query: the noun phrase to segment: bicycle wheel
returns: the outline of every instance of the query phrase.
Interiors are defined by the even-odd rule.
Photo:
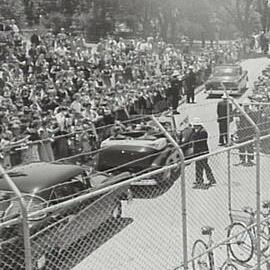
[[[232,223],[228,230],[227,235],[228,237],[237,236],[231,240],[228,244],[229,246],[229,250],[231,254],[237,262],[242,263],[246,263],[252,259],[254,252],[254,242],[252,234],[250,230],[244,230],[246,229],[246,225],[242,223],[238,222],[233,222],[235,223]]]
[[[206,270],[211,269],[211,263],[209,254],[207,253],[192,261],[192,266],[193,270]],[[205,253],[208,248],[204,241],[203,241],[199,239],[194,242],[192,249],[192,255],[191,253],[192,258],[198,257],[200,255],[204,253]]]
[[[270,233],[269,224],[265,223],[263,223],[260,225],[261,241],[261,250],[263,253],[267,251],[269,247],[269,239]]]
[[[225,270],[238,270],[238,269],[234,264],[228,263],[230,264],[226,264],[226,266],[222,269]]]

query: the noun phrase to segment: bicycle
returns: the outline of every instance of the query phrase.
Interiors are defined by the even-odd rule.
[[[196,240],[193,245],[192,250],[192,258],[198,258],[192,261],[192,266],[193,270],[215,270],[215,266],[214,253],[213,251],[205,252],[209,249],[214,246],[214,242],[212,238],[214,228],[207,226],[208,227],[203,227],[201,230],[202,235],[208,235],[209,239],[207,245],[204,241],[200,239]],[[232,261],[229,256],[228,245],[226,242],[227,249],[226,247],[227,254],[227,258],[223,264],[218,268],[221,270],[235,270],[239,269],[232,263]]]
[[[257,227],[255,226],[250,229],[246,229],[248,227],[256,222],[256,212],[250,207],[245,207],[240,211],[234,210],[235,213],[244,213],[249,216],[239,216],[234,215],[234,218],[238,220],[233,222],[228,229],[227,237],[231,237],[236,235],[235,240],[233,238],[234,244],[236,240],[237,245],[232,245],[229,241],[229,251],[233,258],[239,263],[245,264],[251,260],[254,254],[255,250],[255,246],[257,238]],[[261,224],[260,228],[261,242],[261,250],[262,254],[268,250],[270,246],[270,219]],[[267,210],[266,213],[261,213],[262,217],[265,218],[270,215],[270,201],[264,201],[262,207]]]

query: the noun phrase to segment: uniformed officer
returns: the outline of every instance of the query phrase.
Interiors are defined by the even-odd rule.
[[[193,144],[193,157],[198,157],[202,155],[205,155],[209,153],[209,149],[207,139],[208,141],[208,133],[204,127],[203,128],[203,124],[199,118],[194,118],[193,123],[192,121],[193,127],[193,132],[191,136],[191,141]],[[208,163],[208,159],[207,157],[196,161],[195,165],[196,175],[196,180],[194,184],[194,188],[201,188],[208,187],[211,185],[217,184],[215,179],[211,168]],[[208,181],[208,183],[204,183],[203,174],[204,170],[205,170]]]
[[[222,146],[228,144],[228,117],[230,117],[230,121],[231,123],[233,119],[232,112],[232,104],[229,104],[229,111],[228,108],[228,103],[227,96],[224,94],[223,93],[222,100],[223,101],[218,102],[217,109],[217,119],[219,126],[219,145]]]

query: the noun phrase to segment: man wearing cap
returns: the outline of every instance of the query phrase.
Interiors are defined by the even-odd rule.
[[[249,141],[251,141],[251,143],[240,147],[239,149],[239,153],[240,163],[234,165],[242,165],[251,166],[255,165],[254,160],[254,148],[253,143],[252,141],[256,134],[255,131],[254,127],[253,127],[242,113],[239,113],[236,120],[237,130],[238,143],[243,143]],[[243,104],[243,108],[250,118],[257,124],[259,123],[259,117],[258,112],[255,111],[250,108],[249,100],[247,99],[246,99]]]
[[[186,88],[187,94],[187,103],[195,103],[195,96],[196,78],[196,74],[194,72],[194,68],[193,66],[189,66],[188,70],[189,70],[187,75],[185,79]]]
[[[178,114],[177,110],[179,102],[179,95],[182,88],[182,81],[179,80],[178,76],[180,75],[178,71],[175,70],[172,75],[172,78],[170,82],[171,86],[168,92],[168,97],[171,108],[172,106],[173,112],[174,114]]]
[[[193,123],[193,132],[191,136],[191,141],[193,145],[193,157],[198,157],[202,155],[205,155],[209,153],[208,143],[207,142],[208,138],[208,134],[201,121],[199,118],[194,118]],[[208,163],[208,159],[207,157],[200,160],[196,161],[195,165],[196,175],[196,180],[194,184],[194,188],[204,188],[216,184],[216,180],[215,179],[211,168]],[[203,174],[204,170],[205,170],[207,178],[209,182],[208,183],[204,183]]]
[[[227,144],[228,142],[228,116],[231,123],[233,121],[232,110],[232,104],[229,104],[229,112],[228,109],[228,102],[226,94],[224,93],[222,97],[222,101],[218,102],[217,109],[217,117],[218,117],[217,121],[219,125],[219,146],[223,146]]]

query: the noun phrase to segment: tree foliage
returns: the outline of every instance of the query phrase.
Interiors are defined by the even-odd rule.
[[[231,24],[233,24],[239,33],[242,37],[246,37],[255,31],[261,28],[260,15],[257,10],[256,7],[257,2],[254,0],[227,0],[225,1],[219,0],[215,2],[218,2],[218,6],[216,8],[217,11],[222,18],[225,23],[226,21],[226,17],[230,19]],[[223,14],[226,16],[222,16]]]
[[[23,2],[28,20],[34,18],[38,18],[40,14],[44,16],[46,26],[48,25],[53,28],[65,27],[75,27],[98,37],[102,36],[115,30],[115,26],[119,24],[125,24],[134,33],[138,33],[145,36],[154,35],[160,35],[164,40],[171,41],[175,41],[177,37],[183,35],[188,36],[193,39],[199,39],[203,37],[206,39],[211,39],[220,38],[225,39],[232,38],[236,35],[244,37],[261,28],[261,24],[266,28],[270,23],[269,17],[270,11],[266,15],[265,0],[171,0],[82,0],[0,0],[6,2]]]
[[[24,5],[23,1],[19,0],[0,0],[0,16],[6,19],[15,19],[17,23],[22,24],[25,20],[25,14]]]

